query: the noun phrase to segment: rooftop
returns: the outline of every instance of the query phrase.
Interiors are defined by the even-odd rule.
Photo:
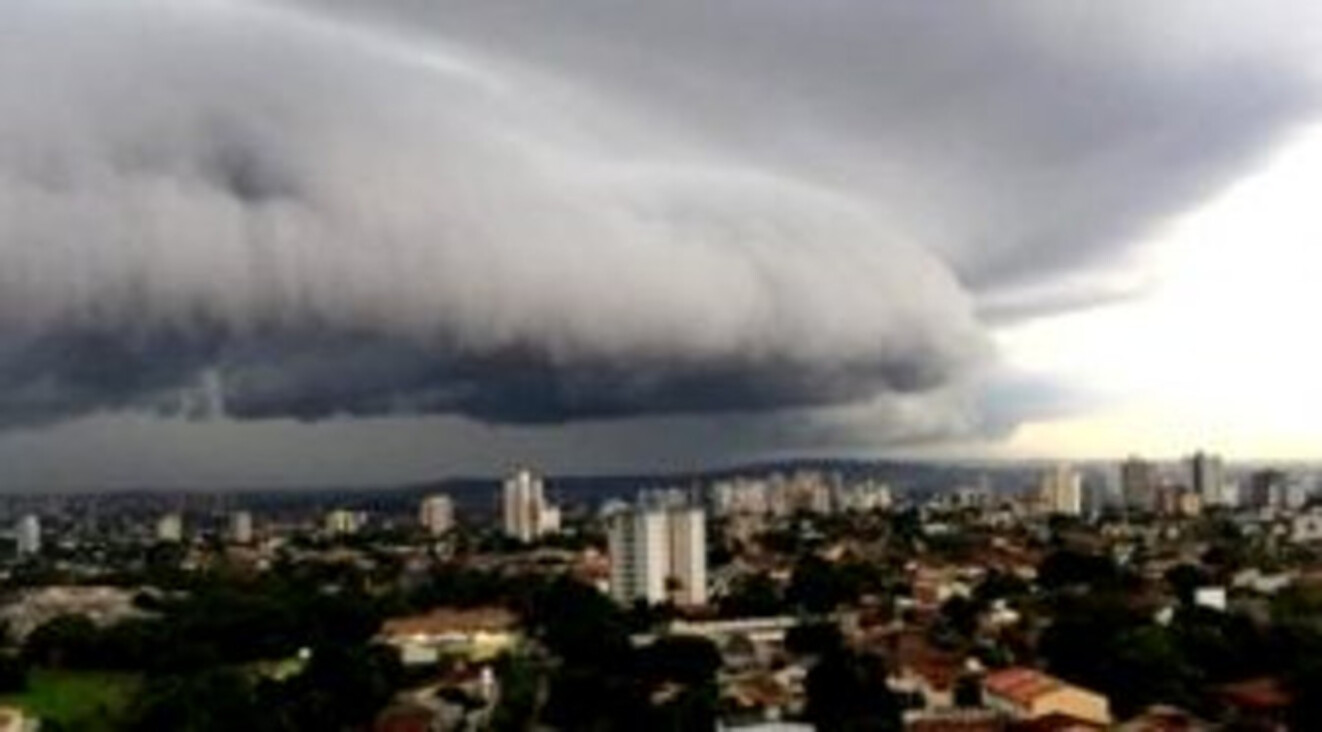
[[[1021,667],[1014,667],[990,673],[984,678],[983,685],[988,692],[1009,700],[1017,705],[1026,706],[1042,696],[1068,686],[1063,681],[1031,668]]]
[[[484,607],[468,609],[439,608],[425,614],[387,619],[383,624],[381,634],[387,637],[418,635],[439,635],[451,633],[503,632],[513,629],[517,624],[517,617],[509,610],[499,607]]]

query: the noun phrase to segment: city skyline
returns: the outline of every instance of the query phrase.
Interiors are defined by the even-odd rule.
[[[670,472],[795,457],[1117,461],[1132,453],[1175,460],[1205,449],[1233,462],[1322,459],[1322,357],[1308,315],[1322,310],[1322,214],[1311,201],[1322,184],[1322,9],[1302,0],[1251,13],[1235,2],[991,3],[953,9],[897,2],[616,4],[592,0],[549,6],[342,0],[18,2],[7,8],[0,71],[0,490],[384,484],[458,475],[499,475],[521,463],[551,474]]]

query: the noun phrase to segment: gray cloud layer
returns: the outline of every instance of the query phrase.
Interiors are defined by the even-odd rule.
[[[1315,69],[1297,62],[1318,24],[1306,2],[1243,18],[1233,3],[964,3],[758,1],[437,3],[408,1],[303,3],[17,0],[0,26],[0,423],[27,424],[108,409],[184,409],[204,397],[237,417],[442,413],[494,422],[545,423],[592,417],[873,405],[893,423],[897,401],[931,396],[931,407],[967,426],[965,400],[949,396],[975,382],[990,352],[980,312],[1025,314],[1088,300],[1088,272],[1117,261],[1135,237],[1214,190],[1310,112],[1317,100]],[[928,418],[886,435],[932,434]],[[779,427],[746,430],[774,444]]]

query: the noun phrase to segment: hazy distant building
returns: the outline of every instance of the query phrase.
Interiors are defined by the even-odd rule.
[[[1225,479],[1223,462],[1220,456],[1199,451],[1189,459],[1190,485],[1193,491],[1199,495],[1203,506],[1209,506],[1220,505],[1224,499],[1224,489]]]
[[[1157,473],[1155,464],[1137,457],[1131,457],[1121,464],[1120,473],[1120,483],[1121,497],[1125,507],[1129,509],[1149,512],[1156,509],[1157,497]]]
[[[892,495],[888,484],[869,481],[861,483],[849,484],[839,483],[833,487],[833,499],[836,509],[843,512],[866,512],[889,509],[892,504]]]
[[[528,543],[543,535],[559,531],[560,514],[557,508],[546,502],[542,478],[529,470],[521,468],[507,478],[502,487],[502,503],[503,527],[506,535]]]
[[[1203,494],[1193,489],[1182,490],[1177,493],[1177,514],[1184,517],[1196,517],[1200,515],[1205,505]]]
[[[719,516],[736,515],[761,515],[770,512],[769,486],[765,480],[737,477],[732,479],[718,482],[713,485],[710,492],[710,502],[714,513]]]
[[[1182,494],[1186,493],[1186,488],[1179,484],[1164,479],[1159,481],[1154,490],[1153,512],[1163,516],[1177,516],[1180,512]]]
[[[968,508],[985,509],[991,507],[995,502],[995,497],[988,476],[982,475],[976,485],[962,485],[957,487],[949,493],[946,499],[949,505],[954,508]]]
[[[1111,487],[1105,480],[1098,476],[1085,476],[1082,483],[1082,507],[1085,514],[1092,516],[1100,515],[1113,503],[1113,499]]]
[[[366,516],[361,512],[344,509],[336,509],[327,513],[324,518],[324,530],[329,534],[339,536],[356,534],[365,522]]]
[[[702,605],[707,601],[705,512],[697,508],[674,508],[670,509],[640,508],[614,514],[608,521],[608,544],[611,562],[611,595],[625,605],[641,599],[653,604],[670,599],[681,605]]]
[[[1287,507],[1293,510],[1298,510],[1306,505],[1313,494],[1311,487],[1300,481],[1296,480],[1288,483],[1286,489],[1285,499]]]
[[[160,516],[156,525],[156,539],[161,542],[176,543],[183,541],[183,519],[181,514],[172,512]]]
[[[447,495],[432,495],[423,499],[419,508],[419,523],[427,533],[433,536],[439,536],[450,530],[454,524],[454,517],[453,500]]]
[[[1241,486],[1236,482],[1228,479],[1223,481],[1220,493],[1220,498],[1219,505],[1230,508],[1238,508],[1241,504]]]
[[[1279,470],[1269,469],[1256,471],[1249,477],[1247,493],[1243,501],[1248,507],[1259,509],[1279,508],[1285,505],[1287,478],[1286,474]]]
[[[250,544],[253,540],[253,522],[251,513],[247,511],[234,511],[229,518],[229,538],[232,543],[239,544]]]
[[[29,514],[23,516],[19,521],[16,527],[16,549],[19,556],[31,556],[41,553],[41,534],[40,519],[35,515]]]
[[[1083,504],[1082,475],[1067,464],[1060,464],[1043,473],[1040,484],[1038,498],[1042,510],[1051,514],[1077,516],[1083,513]]]
[[[645,489],[639,492],[636,501],[638,505],[656,508],[679,508],[686,507],[696,502],[692,491],[678,487]]]

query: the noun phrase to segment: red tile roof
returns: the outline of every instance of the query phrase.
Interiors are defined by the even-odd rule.
[[[1264,677],[1222,685],[1218,690],[1220,697],[1229,704],[1246,710],[1267,711],[1283,709],[1292,703],[1292,696],[1276,678]]]
[[[1028,706],[1043,695],[1065,687],[1065,682],[1034,669],[1023,667],[1015,667],[994,672],[984,677],[983,686],[988,692],[1008,700],[1020,706]]]
[[[1065,713],[1056,712],[1030,720],[1017,723],[1011,727],[1012,732],[1093,732],[1106,729],[1105,725],[1076,717]]]

